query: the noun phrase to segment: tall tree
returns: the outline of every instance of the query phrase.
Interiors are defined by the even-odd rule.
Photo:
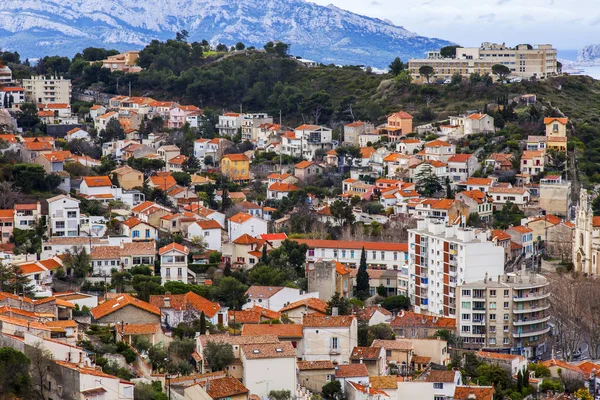
[[[360,264],[357,272],[356,281],[356,297],[362,300],[366,300],[370,295],[370,285],[369,281],[370,279],[369,275],[367,271],[366,252],[363,246],[361,253]]]
[[[389,66],[390,73],[394,76],[398,76],[405,68],[405,64],[401,61],[400,57],[396,57]]]
[[[91,271],[91,259],[89,254],[84,246],[75,246],[71,249],[65,250],[64,266],[69,272],[77,278],[85,278]]]
[[[434,71],[433,67],[432,67],[428,65],[424,65],[419,68],[419,74],[425,77],[428,84],[430,81],[430,77],[433,75]]]
[[[505,80],[510,74],[511,73],[510,68],[504,65],[500,64],[496,64],[492,66],[492,73],[497,76],[502,84]]]
[[[350,312],[350,308],[349,303],[347,298],[342,297],[337,291],[327,303],[326,314],[328,315],[332,315],[333,309],[337,308],[338,315],[348,315]]]
[[[220,371],[224,370],[227,366],[233,362],[235,358],[232,346],[226,343],[217,343],[209,340],[203,352],[203,355],[210,367],[212,371]]]
[[[420,194],[426,197],[430,197],[442,190],[442,185],[438,176],[436,176],[430,164],[426,164],[416,176],[416,191]]]
[[[206,321],[206,317],[204,311],[201,312],[200,321],[200,325],[199,334],[201,335],[205,335],[207,330]]]
[[[267,247],[266,242],[263,246],[262,251],[261,262],[265,264],[269,263],[268,262]]]
[[[7,399],[16,398],[26,398],[31,389],[31,377],[29,372],[30,360],[24,353],[9,347],[0,347],[0,397],[6,396]]]

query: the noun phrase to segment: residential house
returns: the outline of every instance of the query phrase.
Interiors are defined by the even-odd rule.
[[[458,386],[455,388],[453,400],[493,400],[494,396],[495,390],[494,386]]]
[[[296,324],[302,324],[303,317],[308,314],[319,313],[317,314],[325,315],[327,306],[327,302],[318,298],[306,298],[289,304],[280,310],[279,311],[280,313],[285,315],[292,321]]]
[[[375,128],[373,124],[369,122],[355,121],[355,122],[348,124],[344,126],[343,143],[353,146],[359,146],[359,137],[362,135],[375,133]]]
[[[544,123],[546,131],[546,137],[567,137],[567,130],[568,118],[562,118],[550,117],[548,118],[544,118]]]
[[[453,398],[456,388],[462,384],[462,376],[459,370],[454,370],[441,371],[437,370],[430,370],[425,372],[416,379],[418,380],[422,380],[426,382],[433,383],[434,393],[434,398]]]
[[[448,165],[447,170],[450,181],[456,183],[467,180],[475,172],[478,167],[478,161],[477,157],[473,154],[456,154],[448,159]]]
[[[208,145],[210,139],[198,139],[194,141],[194,156],[198,161],[202,170],[206,168],[205,159],[207,153]]]
[[[95,121],[99,116],[104,115],[107,111],[106,107],[105,107],[101,105],[93,105],[90,109],[89,115],[92,120]]]
[[[261,127],[273,125],[273,118],[268,116],[266,113],[257,113],[255,114],[244,114],[243,116],[241,128],[241,134],[242,140],[247,140],[255,144],[257,143],[259,130]]]
[[[162,217],[171,213],[169,209],[163,206],[153,202],[149,201],[145,201],[136,206],[131,209],[133,217],[145,222],[154,227],[160,226],[160,221]]]
[[[331,381],[335,378],[335,365],[329,360],[324,360],[322,361],[297,361],[298,377],[298,384],[313,392],[320,392],[323,386]]]
[[[387,121],[387,126],[383,128],[388,134],[388,142],[395,143],[405,138],[406,135],[413,132],[413,117],[409,114],[405,112],[401,111],[392,114],[388,116]]]
[[[475,178],[471,177],[466,180],[460,183],[459,185],[464,187],[467,191],[471,191],[478,190],[486,194],[490,188],[494,185],[494,179],[490,178]]]
[[[123,324],[116,324],[115,327],[116,339],[118,342],[122,341],[129,344],[131,346],[136,340],[143,339],[147,340],[151,346],[160,345],[166,345],[168,342],[168,338],[164,333],[159,323],[141,324],[130,324],[127,323]]]
[[[240,132],[242,125],[243,115],[238,113],[225,113],[224,115],[220,115],[218,123],[216,126],[219,136],[225,136],[233,138]]]
[[[430,315],[420,314],[408,311],[402,311],[391,321],[390,325],[398,337],[403,338],[428,338],[434,336],[438,330],[447,330],[456,334],[456,321],[454,318],[440,317]]]
[[[430,161],[426,161],[416,164],[411,165],[409,168],[408,181],[415,183],[419,183],[423,176],[434,175],[438,177],[443,183],[448,175],[448,164],[441,161],[432,160]]]
[[[134,169],[127,165],[119,168],[114,169],[112,172],[115,175],[120,187],[126,190],[143,187],[144,183],[144,177],[143,173],[139,171]]]
[[[486,169],[491,167],[493,171],[507,171],[512,169],[512,165],[513,155],[510,153],[492,153],[485,161]]]
[[[73,128],[66,133],[65,137],[68,142],[75,140],[89,140],[90,136],[88,132],[80,128]]]
[[[360,321],[364,321],[370,326],[381,324],[388,324],[391,322],[393,314],[389,311],[381,306],[367,306],[357,312],[357,317]]]
[[[166,163],[173,158],[179,155],[180,155],[180,148],[174,145],[162,145],[157,151],[157,153],[162,160]]]
[[[255,217],[249,214],[240,212],[228,219],[228,232],[230,241],[234,241],[242,235],[247,234],[253,237],[267,233],[267,222],[260,218]]]
[[[545,154],[547,146],[547,139],[549,139],[545,136],[541,136],[531,135],[527,138],[526,146],[526,150],[529,151],[540,151],[544,153]]]
[[[407,155],[395,153],[391,153],[384,158],[383,161],[387,170],[386,176],[391,179],[396,178],[400,178],[404,177],[408,175],[408,169],[413,165],[417,164],[419,162],[413,162],[415,159],[412,157]]]
[[[468,116],[464,119],[464,134],[468,135],[494,132],[494,118],[487,114],[475,113]]]
[[[153,175],[148,178],[147,183],[149,187],[155,189],[157,188],[163,190],[163,192],[168,192],[172,188],[177,185],[176,181],[173,177],[171,172],[157,172],[156,175]]]
[[[493,214],[493,203],[492,198],[487,195],[483,192],[479,190],[472,190],[470,191],[463,191],[456,194],[455,198],[465,204],[469,207],[469,214],[473,213],[478,214],[483,221],[489,222]]]
[[[249,400],[249,391],[237,378],[230,376],[218,377],[217,373],[210,373],[217,376],[210,376],[197,383],[195,378],[192,383],[182,382],[183,384],[174,383],[170,378],[169,382],[173,387],[168,390],[173,392],[174,399],[177,393],[181,398],[188,399],[220,400],[224,399],[239,400]],[[186,377],[175,378],[180,381],[184,380]]]
[[[167,161],[166,166],[167,171],[172,172],[183,172],[184,169],[184,165],[187,159],[188,158],[183,155],[179,155]]]
[[[506,233],[511,236],[511,240],[518,245],[521,249],[520,253],[522,254],[524,258],[529,258],[533,256],[534,252],[534,243],[533,230],[526,226],[513,226],[506,229]]]
[[[158,229],[150,224],[139,219],[135,217],[131,217],[121,223],[121,233],[122,235],[130,238],[134,241],[147,241],[158,240]]]
[[[304,348],[302,353],[306,361],[311,361],[330,360],[339,364],[349,363],[352,351],[357,345],[357,319],[353,316],[330,316],[306,315],[303,320]]]
[[[159,254],[161,258],[161,276],[163,286],[166,282],[173,281],[178,281],[188,284],[188,257],[190,249],[177,243],[172,243],[159,249]]]
[[[575,239],[574,234],[575,228],[575,224],[568,221],[563,221],[558,217],[551,214],[548,214],[542,217],[536,218],[527,222],[527,227],[533,230],[533,240],[543,242],[546,254],[563,258],[568,258]]]
[[[408,155],[412,155],[419,151],[423,144],[419,139],[413,138],[403,139],[399,140],[396,144],[396,148],[401,154]]]
[[[121,149],[121,160],[125,162],[130,158],[148,158],[151,156],[155,156],[155,149],[147,145],[133,142],[135,143],[129,143]]]
[[[187,231],[187,238],[192,241],[198,238],[202,239],[206,245],[206,249],[221,252],[222,250],[222,232],[223,228],[217,221],[211,220],[201,220],[195,222],[188,226]]]
[[[497,365],[508,372],[512,376],[516,376],[519,372],[526,373],[528,362],[527,358],[521,355],[494,352],[479,351],[475,353],[477,359],[489,365]]]
[[[221,168],[221,172],[235,182],[248,182],[250,179],[250,159],[246,155],[242,154],[228,154],[222,157],[220,166]]]
[[[351,364],[364,364],[368,371],[369,376],[376,376],[385,375],[386,365],[386,354],[384,349],[380,347],[367,347],[357,346],[352,350],[350,358]]]
[[[308,160],[315,160],[315,155],[317,150],[327,151],[333,149],[332,134],[332,130],[323,126],[309,125],[303,125],[296,128],[294,132],[296,138],[301,139],[301,158]]]
[[[488,194],[493,200],[495,207],[499,209],[507,202],[509,201],[516,205],[520,207],[527,205],[531,199],[531,194],[527,188],[517,188],[497,187],[493,187],[488,190]]]
[[[160,309],[148,303],[126,294],[121,294],[118,297],[108,300],[91,310],[93,321],[98,324],[103,325],[114,325],[118,323],[127,322],[131,324],[160,323]]]
[[[366,383],[369,377],[369,372],[364,364],[343,364],[335,366],[335,380],[340,382],[344,393],[348,390],[348,386],[352,384],[358,384],[359,382]]]
[[[240,347],[240,356],[243,366],[243,381],[245,386],[249,389],[251,393],[255,394],[262,398],[267,397],[272,390],[286,390],[291,393],[295,393],[297,386],[296,361],[296,352],[291,343],[283,342],[284,343],[273,344],[269,343],[263,344],[242,344]]]
[[[161,310],[162,316],[162,324],[170,328],[177,327],[179,323],[199,318],[203,312],[208,322],[215,326],[220,325],[227,326],[227,308],[221,307],[219,303],[210,301],[192,291],[185,294],[173,294],[167,293],[163,295],[150,295],[149,303]]]
[[[520,168],[521,174],[526,174],[531,176],[541,174],[544,170],[545,160],[545,156],[544,152],[540,151],[523,151],[521,158],[521,166]]]
[[[47,199],[48,205],[49,227],[51,236],[65,236],[74,237],[79,236],[80,222],[80,201],[68,195],[59,195],[54,197]]]
[[[43,138],[36,137],[31,140],[24,139],[26,140],[21,143],[21,157],[24,163],[31,163],[41,154],[53,152],[54,146],[53,142],[43,140]]]
[[[259,286],[253,285],[246,291],[248,302],[241,307],[245,310],[257,306],[274,311],[278,311],[290,304],[308,298],[316,297],[316,293],[304,293],[299,290],[300,289],[274,286]]]
[[[456,154],[456,149],[455,145],[441,140],[434,140],[424,144],[424,148],[421,152],[416,154],[422,157],[424,161],[438,161],[446,163],[448,162],[448,160]]]
[[[383,350],[385,355],[385,362],[389,364],[396,364],[400,369],[401,373],[405,374],[409,367],[413,354],[413,348],[412,343],[406,341],[395,339],[397,340],[387,340],[375,339],[371,346]]]
[[[290,193],[300,190],[300,188],[292,184],[280,183],[274,183],[267,188],[267,198],[270,199],[282,200],[283,198],[288,197]]]
[[[445,366],[451,361],[448,344],[448,342],[438,336],[426,338],[402,338],[402,341],[412,344],[413,355],[411,361],[411,367],[415,370],[423,370],[430,366],[430,364],[435,364]]]
[[[320,300],[329,301],[336,293],[345,298],[350,298],[353,289],[350,268],[335,260],[325,261],[320,260],[315,262],[307,263],[306,272],[308,283],[308,292],[318,292]]]
[[[14,204],[14,226],[19,229],[24,230],[29,230],[33,229],[33,225],[38,221],[42,214],[40,201],[34,204]]]
[[[94,126],[95,128],[99,133],[107,128],[108,124],[111,120],[117,120],[118,122],[118,118],[119,114],[117,112],[111,111],[97,117],[94,122]]]
[[[249,324],[244,324],[242,331],[242,336],[269,336],[273,335],[277,337],[279,341],[283,343],[286,342],[290,343],[296,351],[298,359],[302,357],[303,343],[303,329],[301,324],[272,324],[272,319],[269,323]],[[282,315],[278,313],[277,315]]]
[[[364,200],[370,201],[372,196],[375,189],[375,185],[368,184],[356,179],[348,178],[343,181],[342,184],[343,196],[349,198],[357,196]]]
[[[323,172],[323,167],[318,164],[314,163],[310,161],[303,161],[295,165],[294,172],[294,176],[300,180],[303,181],[309,178],[321,175]]]

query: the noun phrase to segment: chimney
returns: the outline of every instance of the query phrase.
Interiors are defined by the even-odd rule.
[[[338,307],[332,307],[332,316],[338,316],[339,314]]]
[[[170,308],[170,297],[171,293],[170,292],[166,292],[163,301],[163,306],[166,308]]]
[[[501,283],[501,275],[498,275],[498,283]]]

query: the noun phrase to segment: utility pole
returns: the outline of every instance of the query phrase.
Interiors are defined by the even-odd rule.
[[[131,97],[131,80],[129,83],[129,97]]]

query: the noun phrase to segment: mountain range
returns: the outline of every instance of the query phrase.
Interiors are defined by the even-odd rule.
[[[0,49],[20,52],[22,58],[36,58],[47,55],[72,55],[86,47],[103,47],[124,50],[140,49],[153,39],[163,40],[173,38],[178,31],[188,30],[190,41],[205,39],[214,44],[221,43],[233,45],[239,41],[261,48],[266,42],[277,40],[290,44],[292,54],[328,64],[363,65],[384,68],[398,55],[404,60],[423,56],[426,51],[438,49],[452,43],[440,39],[424,37],[384,20],[363,16],[343,10],[331,5],[326,7],[300,0],[48,0],[2,0],[0,4]]]

